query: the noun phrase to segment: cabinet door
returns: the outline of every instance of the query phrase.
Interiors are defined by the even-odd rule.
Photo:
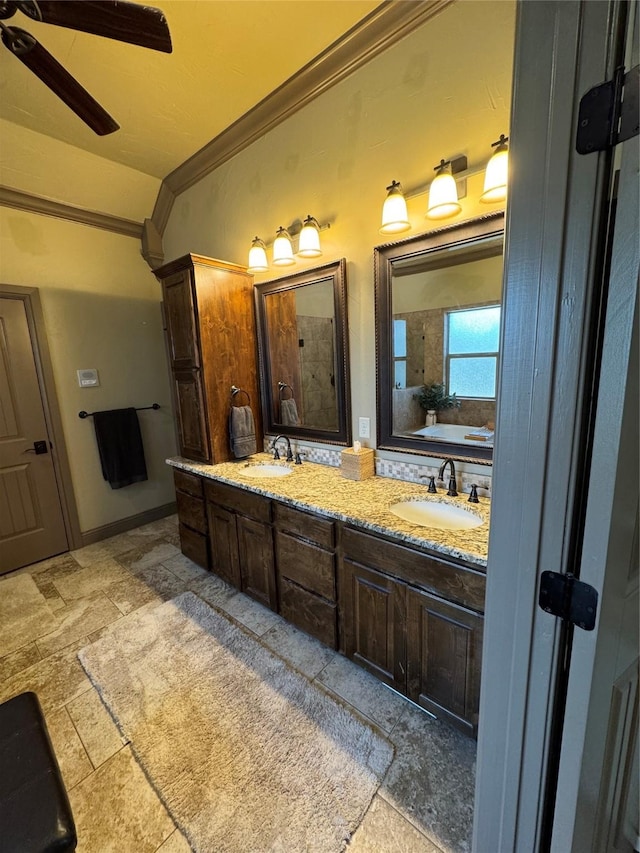
[[[471,734],[477,732],[482,648],[483,618],[476,613],[417,590],[407,590],[407,669],[409,698],[437,716],[442,717]]]
[[[265,523],[238,515],[236,519],[238,548],[238,554],[242,581],[241,590],[273,610],[277,610],[277,597],[275,575],[274,554],[272,536],[272,528]]]
[[[341,561],[339,583],[340,616],[345,654],[368,670],[378,678],[401,692],[406,692],[405,656],[405,586],[381,573],[345,558]]]
[[[200,361],[191,275],[190,270],[184,270],[167,278],[163,283],[164,312],[167,329],[169,349],[172,370],[182,370],[200,366]]]
[[[207,506],[212,570],[229,583],[239,589],[241,588],[241,581],[240,566],[238,556],[238,542],[235,513],[208,502]]]
[[[200,374],[199,370],[177,372],[173,374],[178,432],[179,450],[181,456],[194,460],[212,463],[209,445],[209,439]]]

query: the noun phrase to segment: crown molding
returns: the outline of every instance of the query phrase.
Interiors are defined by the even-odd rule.
[[[76,207],[22,191],[0,186],[0,205],[82,224],[141,240],[143,233],[143,224],[137,222],[108,214]]]
[[[420,0],[414,3],[403,0],[387,0],[299,71],[211,141],[164,178],[151,218],[158,233],[163,235],[176,197],[323,93],[393,45],[451,4],[455,0]]]

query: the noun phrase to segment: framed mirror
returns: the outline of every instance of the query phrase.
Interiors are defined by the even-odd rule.
[[[265,431],[344,445],[351,444],[351,430],[346,288],[346,260],[342,259],[329,264],[255,286],[262,407]]]
[[[472,460],[487,464],[492,461],[498,376],[503,256],[504,216],[501,212],[375,248],[375,280],[378,448]]]

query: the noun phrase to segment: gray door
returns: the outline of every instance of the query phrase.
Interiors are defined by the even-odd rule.
[[[0,574],[65,551],[69,548],[52,456],[36,362],[25,303],[22,299],[2,296],[0,300]]]

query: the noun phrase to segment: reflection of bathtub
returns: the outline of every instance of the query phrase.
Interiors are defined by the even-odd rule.
[[[460,444],[472,445],[482,447],[493,447],[494,436],[492,432],[483,429],[483,432],[486,436],[486,440],[477,440],[464,437],[475,431],[481,431],[478,427],[442,423],[438,423],[432,426],[426,426],[413,432],[412,434],[427,439],[433,439]]]

